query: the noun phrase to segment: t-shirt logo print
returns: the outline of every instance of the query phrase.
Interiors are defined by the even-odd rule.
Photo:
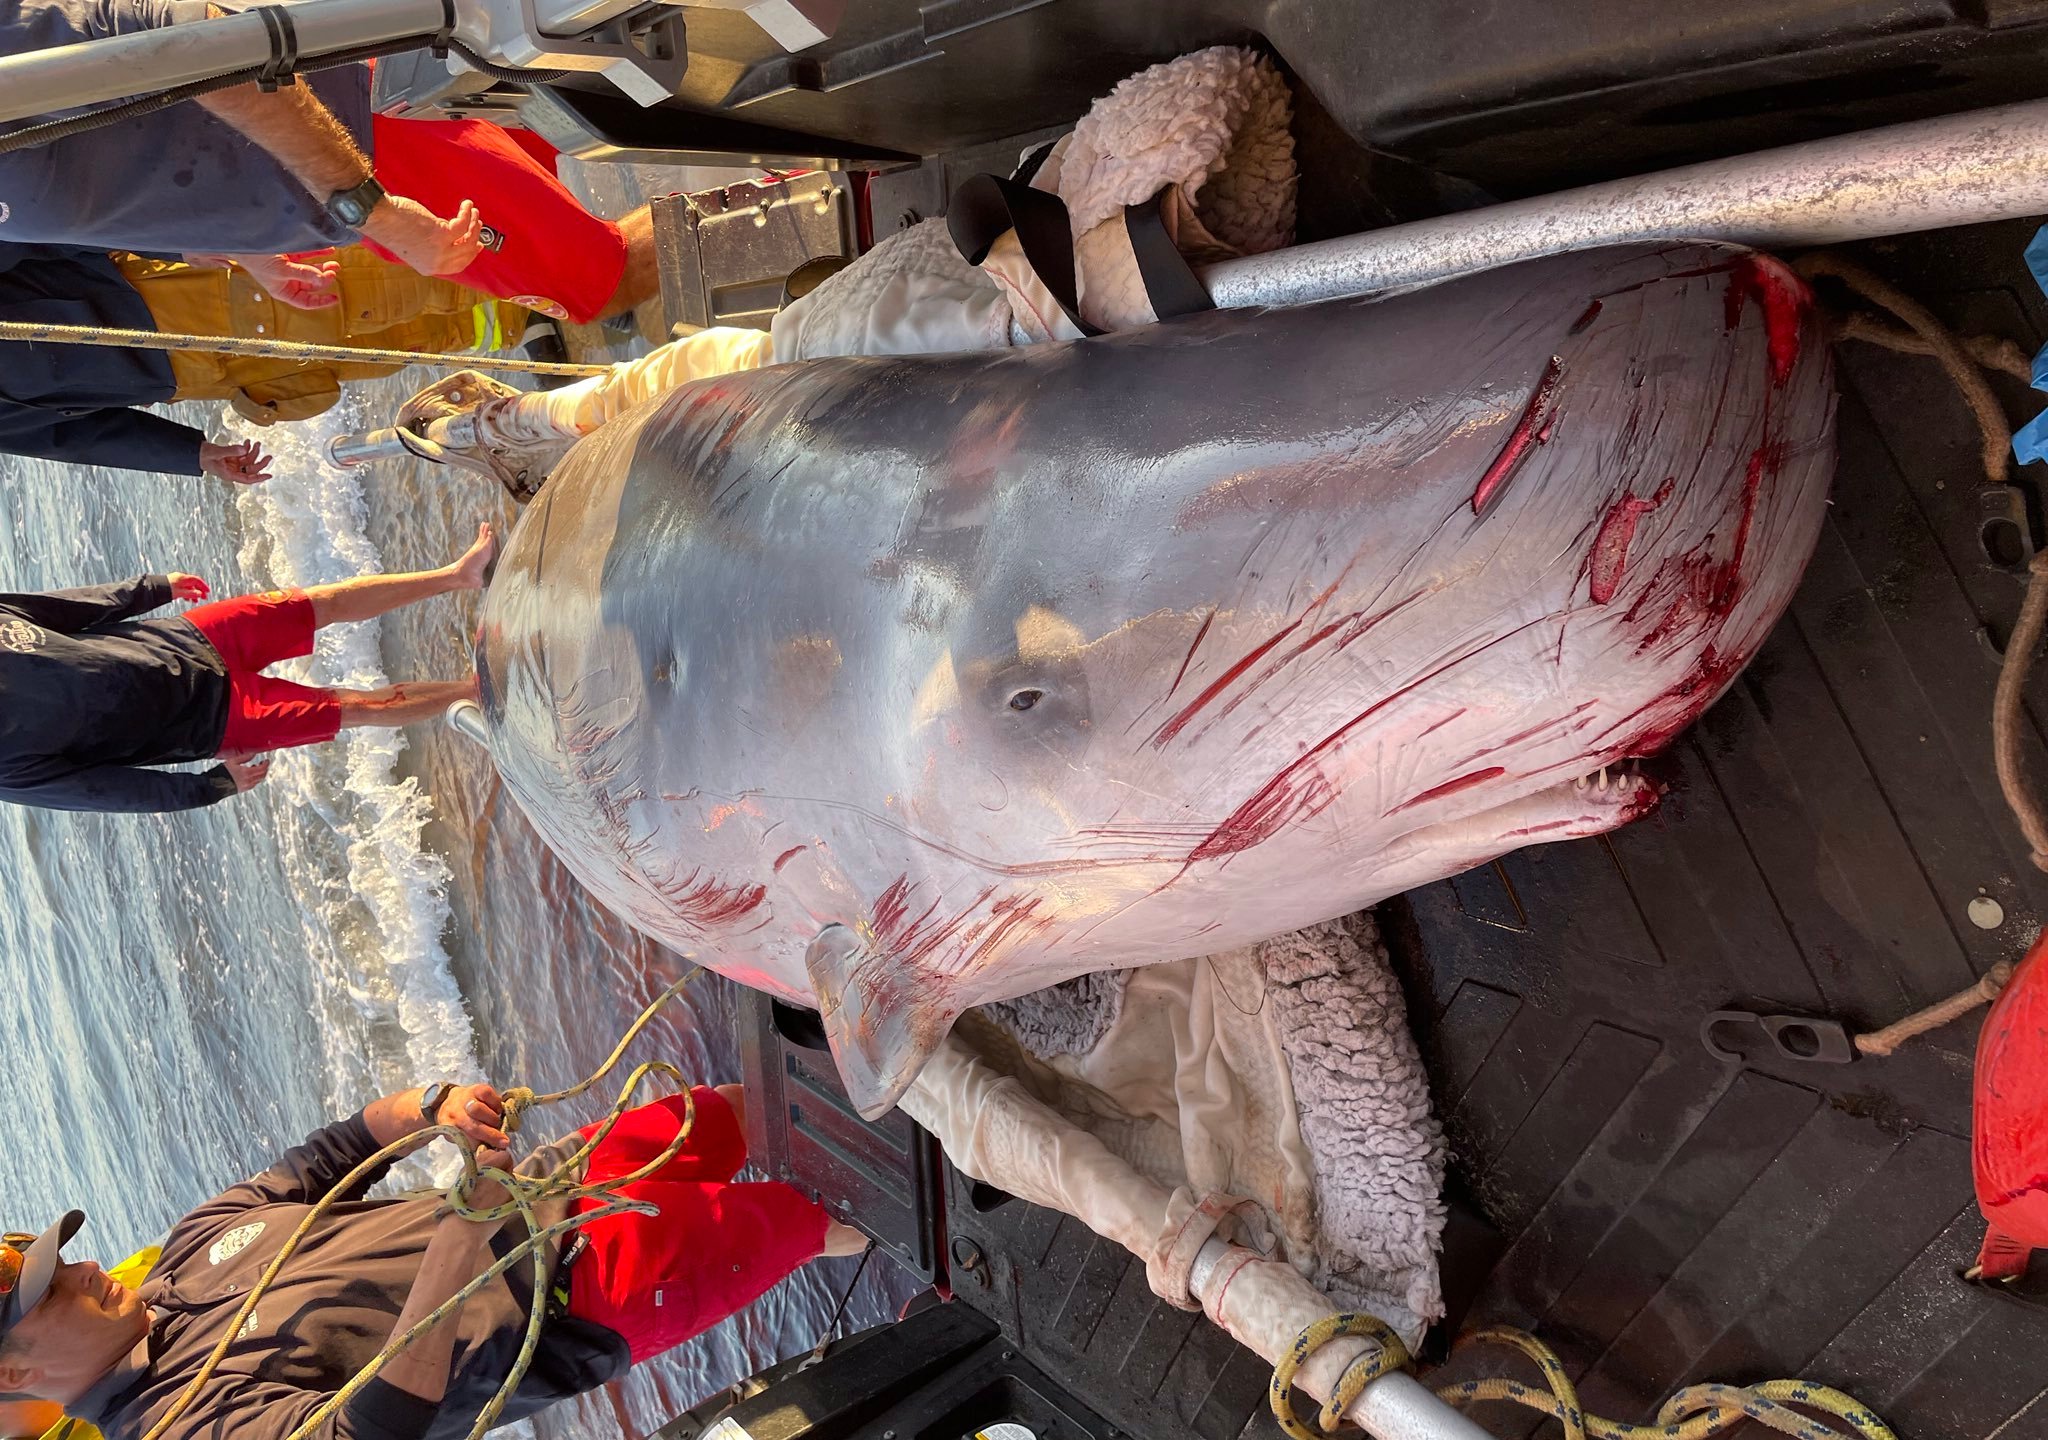
[[[16,619],[0,623],[0,648],[16,653],[31,653],[42,648],[48,639],[48,633],[32,622]]]
[[[214,1243],[208,1253],[209,1263],[217,1265],[241,1252],[265,1230],[267,1222],[255,1222],[231,1230]]]

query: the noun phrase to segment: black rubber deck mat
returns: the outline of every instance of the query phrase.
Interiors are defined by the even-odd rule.
[[[2032,867],[1994,778],[1989,720],[2000,642],[2018,613],[2023,581],[1988,564],[1979,543],[1980,444],[1967,411],[1935,362],[1852,344],[1841,346],[1840,468],[1830,519],[1794,607],[1754,664],[1665,762],[1672,789],[1661,814],[1603,840],[1527,850],[1390,906],[1396,947],[1463,1189],[1505,1244],[1465,1319],[1529,1326],[1560,1349],[1592,1411],[1641,1421],[1678,1385],[1801,1375],[1849,1389],[1909,1436],[1978,1440],[2048,1435],[2048,1316],[2001,1302],[1956,1280],[1981,1237],[1968,1170],[1970,1067],[1980,1012],[1883,1058],[1828,1065],[1775,1056],[1754,1027],[1721,1026],[1715,1039],[1744,1058],[1717,1060],[1699,1039],[1703,1016],[1727,1008],[1837,1018],[1853,1031],[1874,1029],[1962,988],[1998,960],[2018,958],[2048,912],[2048,879]],[[1966,333],[1992,331],[2032,349],[2042,338],[2042,303],[2019,258],[2031,223],[1946,232],[1854,251]],[[2005,923],[1987,932],[1966,915],[1980,893],[2002,905]],[[2016,381],[1999,384],[2016,421],[2040,406]],[[2036,719],[2029,760],[2037,785],[2048,787],[2048,755]],[[1453,1359],[1456,1377],[1510,1365],[1496,1356]],[[1488,1427],[1509,1435],[1533,1428],[1489,1409]],[[2033,685],[2033,715],[2048,715],[2048,687]],[[2032,490],[2044,467],[2015,472]]]

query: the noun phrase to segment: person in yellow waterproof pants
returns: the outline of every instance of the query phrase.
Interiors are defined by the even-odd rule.
[[[497,349],[519,341],[528,312],[445,280],[426,279],[355,248],[302,259],[248,257],[262,276],[213,256],[190,261],[0,242],[0,320],[442,353]],[[342,382],[393,373],[399,366],[383,362],[343,363],[94,345],[0,340],[0,453],[174,475],[202,475],[249,485],[268,478],[269,458],[256,441],[213,442],[201,429],[141,407],[177,400],[223,401],[258,425],[314,417],[339,401]]]

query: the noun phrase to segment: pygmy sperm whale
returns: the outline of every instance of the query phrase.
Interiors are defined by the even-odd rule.
[[[478,657],[487,743],[506,786],[582,883],[646,933],[736,980],[819,1009],[850,1095],[872,1117],[892,1104],[963,1009],[1094,971],[1223,951],[1353,910],[1528,844],[1600,834],[1653,808],[1656,786],[1602,769],[1663,748],[1728,686],[1786,607],[1817,539],[1833,464],[1834,386],[1823,332],[1803,284],[1777,261],[1733,246],[1679,244],[1586,252],[1513,266],[1389,298],[1207,314],[1072,343],[964,355],[814,360],[689,384],[581,441],[516,527],[488,592]]]

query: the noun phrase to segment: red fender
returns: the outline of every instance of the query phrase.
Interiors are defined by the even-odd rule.
[[[1973,1109],[1973,1175],[1978,1204],[1990,1227],[1978,1262],[1984,1279],[2008,1279],[2024,1273],[2031,1249],[2048,1247],[2048,960],[2048,928],[2044,928],[1991,1008],[1981,1029],[1975,1062]]]

